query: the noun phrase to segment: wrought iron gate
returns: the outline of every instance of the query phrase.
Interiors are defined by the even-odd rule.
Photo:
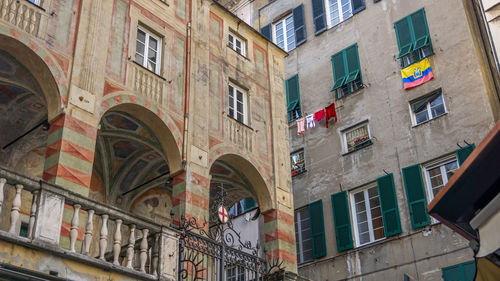
[[[243,241],[239,232],[233,228],[233,225],[230,219],[224,224],[219,222],[208,228],[206,222],[200,225],[195,218],[191,218],[187,219],[181,215],[180,227],[181,233],[179,241],[179,280],[198,281],[196,280],[219,281],[260,281],[269,280],[270,276],[275,276],[275,271],[282,271],[281,267],[282,263],[277,260],[273,261],[269,264],[264,258],[259,257],[259,245],[254,245],[249,241]],[[212,216],[217,214],[216,210],[221,206],[224,206],[224,193],[223,188],[213,203],[213,208],[210,213],[212,217],[210,221],[219,221]]]

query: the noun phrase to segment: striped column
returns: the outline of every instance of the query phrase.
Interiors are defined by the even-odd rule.
[[[97,128],[87,123],[65,114],[52,122],[49,131],[43,177],[44,180],[49,181],[62,186],[68,189],[83,195],[88,195],[91,178],[97,132]]]
[[[286,210],[273,209],[263,214],[264,218],[265,248],[267,260],[270,262],[277,259],[283,261],[283,265],[287,271],[297,272],[297,263],[295,237],[294,218],[293,212]]]
[[[182,213],[188,218],[193,217],[197,219],[199,225],[202,225],[205,220],[207,220],[206,230],[208,230],[209,209],[210,191],[210,178],[191,171],[189,167],[185,171],[177,176],[173,180],[173,208],[175,216],[174,219],[174,224],[178,222]]]

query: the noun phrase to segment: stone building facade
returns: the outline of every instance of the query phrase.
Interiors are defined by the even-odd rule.
[[[496,83],[499,71],[488,67],[484,41],[480,41],[479,18],[475,16],[470,1],[450,0],[443,1],[367,0],[338,1],[334,0],[280,1],[221,1],[230,9],[288,52],[285,62],[285,75],[287,90],[291,162],[299,275],[315,280],[449,280],[450,268],[461,268],[464,280],[471,280],[473,253],[466,240],[428,215],[425,208],[479,141],[483,139],[499,117],[499,98]],[[332,118],[326,127],[324,119],[311,128],[300,119],[323,109],[335,103],[337,122]],[[306,132],[298,134],[298,119]],[[402,69],[411,69],[412,75],[403,76]]]
[[[179,272],[175,240],[178,234],[171,226],[178,224],[182,215],[207,223],[214,194],[223,184],[229,205],[246,198],[254,199],[260,211],[259,224],[267,260],[281,260],[288,271],[296,272],[295,248],[288,136],[285,104],[284,61],[285,52],[215,1],[167,0],[22,0],[18,1],[0,0],[0,158],[1,266],[13,271],[23,268],[24,274],[83,280],[127,280],[167,278],[176,280]]]

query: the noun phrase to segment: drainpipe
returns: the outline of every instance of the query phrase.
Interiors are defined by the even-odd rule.
[[[185,77],[184,86],[185,90],[184,97],[184,129],[183,136],[182,159],[182,165],[185,167],[187,159],[187,145],[188,139],[189,117],[189,102],[190,80],[190,72],[191,50],[191,35],[192,13],[192,3],[193,2],[189,1],[189,9],[188,20],[186,30],[187,37],[186,44],[185,72]]]

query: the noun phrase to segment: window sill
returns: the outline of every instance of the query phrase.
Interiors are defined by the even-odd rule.
[[[347,97],[361,92],[364,88],[363,84],[360,88],[343,96],[339,98],[336,98],[335,96],[335,100],[338,101],[343,99]],[[337,89],[332,89],[331,92],[333,92]]]
[[[431,122],[440,118],[441,117],[445,116],[449,113],[447,112],[444,113],[434,118],[412,126],[412,128],[416,128],[422,126]]]
[[[44,12],[46,12],[46,10],[39,5],[27,0],[24,2],[27,2],[31,5],[39,9]]]
[[[156,76],[161,79],[165,81],[167,81],[167,79],[159,74],[155,73],[157,72],[151,71],[151,70],[136,62],[136,61],[129,58],[129,61],[133,62],[135,64],[145,70]]]
[[[432,53],[427,56],[420,59],[406,66],[400,68],[402,69],[412,66],[414,64],[418,63],[427,58],[429,58],[435,54],[433,51]],[[397,58],[400,60],[401,60],[401,57]]]
[[[254,129],[248,125],[240,121],[229,115],[225,115],[229,118],[233,120],[239,124],[253,131],[254,131]]]
[[[354,249],[361,250],[365,248],[368,248],[372,246],[376,245],[380,243],[383,243],[383,241],[387,240],[387,237],[383,237],[383,238],[370,242],[366,243],[362,245],[357,245]]]
[[[358,148],[356,148],[351,151],[346,152],[342,154],[342,156],[346,156],[355,152],[371,146],[373,145],[373,143],[372,139],[369,139],[369,141],[367,141],[367,143],[362,146],[361,146]]]
[[[225,45],[234,52],[248,61],[250,61],[250,59],[246,56],[240,53],[239,53],[235,50],[229,45]]]

